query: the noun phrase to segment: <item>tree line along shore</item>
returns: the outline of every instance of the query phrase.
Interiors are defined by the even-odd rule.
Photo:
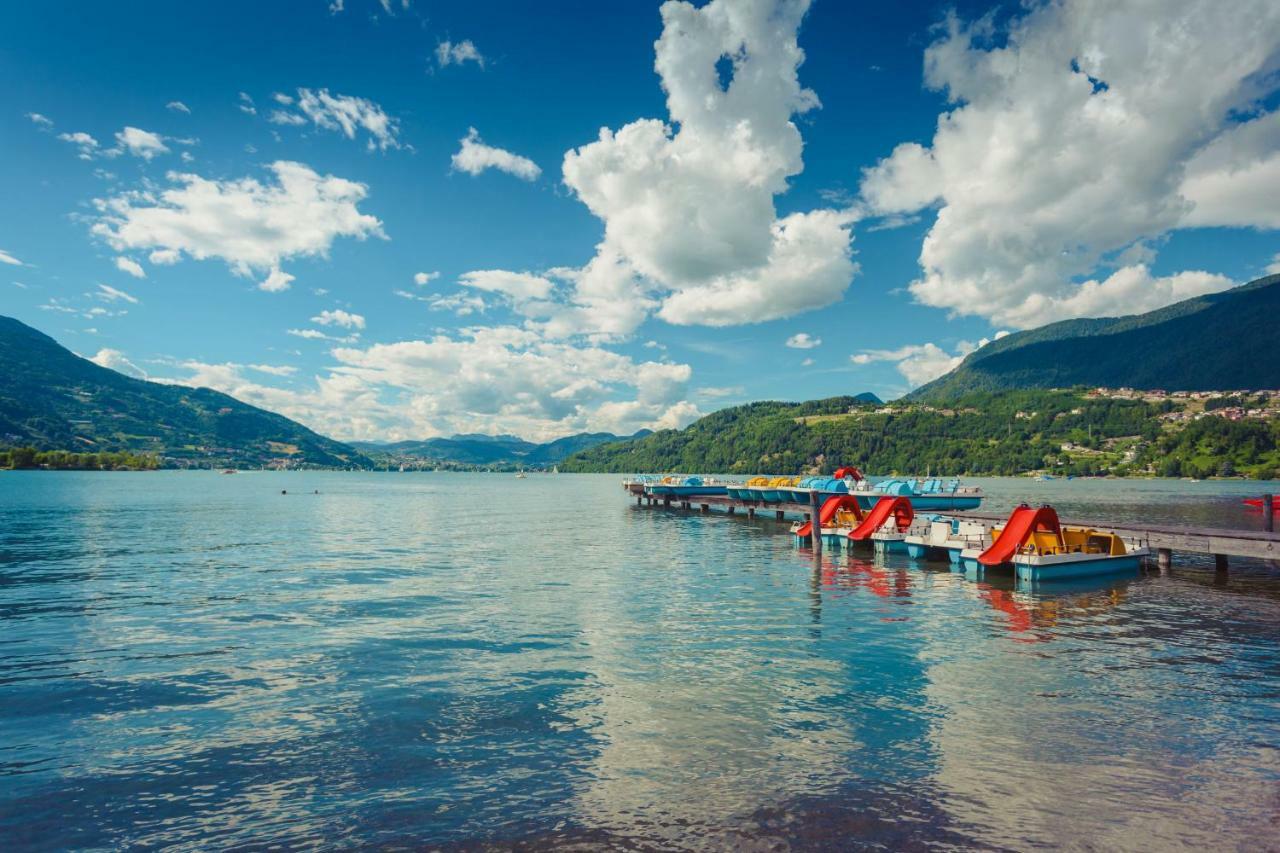
[[[844,396],[803,403],[761,402],[730,408],[707,416],[681,431],[665,430],[634,442],[606,444],[571,456],[560,467],[566,472],[828,472],[843,464],[855,464],[873,473],[988,475],[1017,475],[1041,472],[1067,476],[1246,477],[1265,480],[1280,477],[1280,401],[1273,392],[1182,395],[1078,388],[1062,390],[1020,390],[970,393],[941,404],[905,400],[882,405]]]

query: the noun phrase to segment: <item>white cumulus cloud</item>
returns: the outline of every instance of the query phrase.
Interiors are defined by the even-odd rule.
[[[59,133],[57,139],[76,145],[79,150],[78,155],[80,159],[89,160],[93,158],[99,147],[99,141],[86,132]]]
[[[1020,326],[1036,325],[1101,307],[1108,312],[1145,310],[1179,294],[1223,286],[1223,278],[1200,272],[1156,279],[1132,259],[1147,263],[1145,242],[1177,228],[1198,225],[1276,226],[1275,120],[1267,116],[1239,124],[1277,85],[1280,7],[1269,0],[1247,0],[1225,5],[1213,0],[1141,0],[1120,4],[1097,0],[1031,4],[999,32],[988,16],[973,24],[949,17],[942,36],[925,51],[925,81],[951,100],[928,147],[906,142],[863,176],[862,200],[872,214],[903,214],[936,204],[939,213],[919,252],[922,275],[909,288],[920,303]],[[1154,287],[1128,309],[1108,297],[1139,280]],[[1121,268],[1099,283],[1097,272],[1118,260]]]
[[[118,148],[134,156],[148,161],[160,154],[168,153],[170,149],[165,145],[164,137],[158,134],[131,126],[127,126],[115,135]]]
[[[147,373],[128,359],[122,351],[110,348],[102,348],[89,360],[96,364],[134,378],[147,379]]]
[[[503,294],[517,301],[522,301],[547,298],[554,287],[553,283],[545,277],[527,273],[502,270],[478,270],[468,272],[459,277],[459,283],[468,287]]]
[[[541,175],[541,169],[532,160],[503,149],[487,145],[481,139],[475,127],[469,129],[468,135],[460,141],[461,147],[452,157],[452,165],[454,169],[473,175],[478,175],[487,169],[496,169],[528,181],[536,180]]]
[[[821,338],[816,338],[804,332],[790,336],[785,343],[787,347],[799,349],[814,349],[822,344]]]
[[[146,273],[142,266],[136,261],[127,257],[120,256],[115,259],[115,266],[120,270],[136,278],[146,278]]]
[[[273,293],[286,291],[291,287],[291,283],[295,280],[295,276],[283,271],[277,267],[272,267],[269,271],[267,276],[257,286],[260,290]]]
[[[945,374],[958,366],[966,356],[994,340],[998,340],[1008,335],[1008,331],[999,331],[990,339],[984,338],[975,344],[968,341],[958,341],[953,352],[949,353],[932,342],[915,345],[908,345],[892,350],[866,350],[850,357],[853,363],[861,365],[887,361],[896,362],[896,368],[913,387],[922,385]]]
[[[351,237],[362,240],[372,236],[385,238],[380,220],[357,209],[368,193],[366,185],[330,175],[321,175],[302,163],[278,161],[268,166],[276,180],[266,183],[251,177],[222,181],[174,171],[168,174],[171,187],[161,190],[148,188],[94,201],[100,214],[91,231],[119,252],[152,250],[152,263],[172,263],[181,253],[196,259],[220,258],[239,275],[248,276],[255,271],[278,270],[281,262],[295,257],[325,255],[337,237]]]
[[[439,271],[433,271],[431,272],[418,272],[413,277],[415,284],[423,287],[440,276]]]
[[[247,371],[265,372],[262,365],[189,361],[180,365],[183,375],[168,381],[213,388],[296,419],[327,434],[346,439],[402,439],[463,432],[513,432],[539,441],[586,430],[630,433],[642,427],[677,428],[700,416],[697,407],[686,399],[691,372],[688,365],[640,361],[597,347],[548,342],[527,330],[504,326],[464,330],[455,336],[332,349],[333,364],[309,387],[280,389],[248,378]],[[291,330],[300,337],[334,340],[317,330]]]
[[[312,317],[311,321],[323,326],[335,325],[350,329],[365,329],[366,321],[362,315],[351,313],[341,309],[322,310],[319,315]]]
[[[1238,125],[1223,133],[1197,153],[1188,164],[1180,193],[1194,205],[1183,219],[1183,226],[1232,226],[1265,229],[1280,229],[1280,139],[1280,109]]]
[[[652,300],[660,302],[660,316],[672,323],[720,325],[755,322],[787,316],[838,301],[857,271],[850,251],[849,214],[823,210],[777,216],[773,200],[803,168],[801,135],[792,118],[819,106],[817,95],[801,86],[797,71],[804,58],[796,34],[809,5],[806,0],[742,3],[714,0],[699,8],[677,1],[662,5],[663,33],[656,46],[656,68],[666,92],[670,122],[644,118],[615,131],[603,129],[596,141],[565,154],[564,182],[605,224],[605,237],[597,252],[615,279],[631,286],[617,288],[611,306],[629,289],[633,303],[629,316],[643,319]],[[732,78],[723,87],[716,66],[724,59],[732,64]]]

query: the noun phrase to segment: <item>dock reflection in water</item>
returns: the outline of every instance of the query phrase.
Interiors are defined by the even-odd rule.
[[[457,475],[162,475],[6,475],[0,482],[0,831],[6,848],[283,845],[349,846],[562,845],[691,848],[759,847],[1016,848],[1051,845],[1105,849],[1260,848],[1272,837],[1280,794],[1280,583],[1269,569],[1240,566],[1218,587],[1211,570],[1029,587],[991,573],[979,579],[895,556],[799,550],[774,520],[634,508],[617,497],[617,478],[562,475],[519,481],[520,507],[492,515],[495,495],[514,491],[507,478]],[[1137,504],[1127,484],[1093,483],[1071,493],[1085,507],[1094,488],[1100,502]],[[501,519],[500,535],[478,540],[460,519]]]

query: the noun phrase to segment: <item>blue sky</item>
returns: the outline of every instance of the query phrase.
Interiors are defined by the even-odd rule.
[[[724,405],[755,399],[803,399],[870,390],[890,398],[940,373],[986,338],[1068,317],[1135,313],[1280,269],[1280,12],[1271,2],[1240,2],[1224,13],[1210,0],[1116,4],[1070,0],[1051,6],[762,0],[707,3],[442,3],[320,0],[296,4],[11,4],[0,12],[0,182],[0,308],[100,363],[153,379],[211,385],[341,438],[410,438],[463,431],[514,432],[542,439],[576,431],[679,425]]]

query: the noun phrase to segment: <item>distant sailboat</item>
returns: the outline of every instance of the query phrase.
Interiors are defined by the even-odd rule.
[[[553,466],[553,468],[551,472],[553,474],[557,474],[559,473],[558,468],[558,466]]]
[[[516,478],[519,479],[526,479],[527,477],[524,471],[522,470],[517,473]]]

